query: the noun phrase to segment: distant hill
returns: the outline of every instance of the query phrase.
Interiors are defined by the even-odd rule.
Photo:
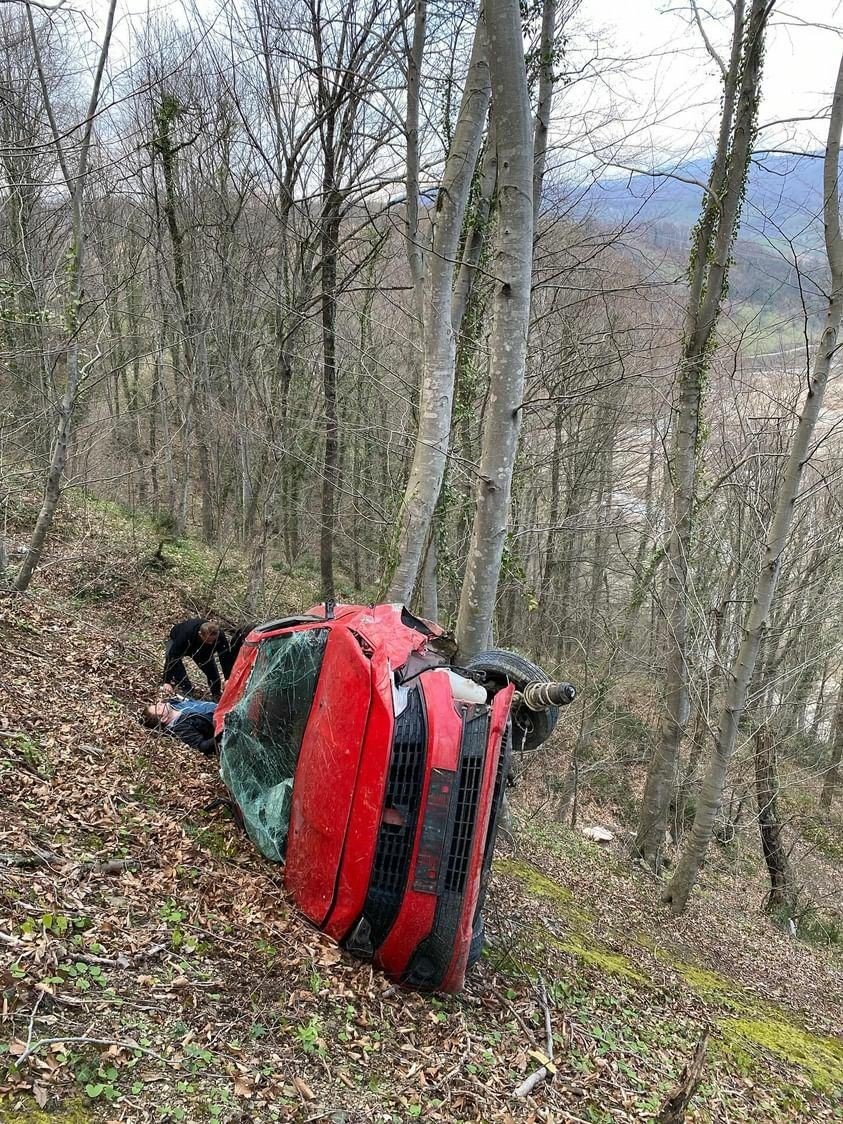
[[[804,275],[822,276],[825,272],[822,219],[822,159],[812,156],[759,156],[753,161],[729,282],[729,306],[736,321],[768,324],[777,337],[785,322],[796,328],[801,320],[803,297],[810,311],[815,311],[818,299],[816,286],[804,281]],[[710,160],[700,159],[661,169],[662,175],[629,174],[598,179],[581,195],[580,214],[607,228],[625,227],[625,241],[681,277],[687,267],[691,231],[699,218],[704,185],[710,170]],[[803,283],[800,287],[794,256],[803,275]]]
[[[772,155],[755,157],[751,168],[740,233],[741,240],[781,244],[790,238],[800,250],[816,250],[822,229],[822,159],[816,154],[801,156]],[[631,174],[602,178],[586,191],[584,202],[598,219],[627,222],[652,228],[655,223],[667,234],[674,234],[686,246],[689,232],[698,219],[703,192],[701,187],[706,181],[711,167],[708,158],[663,168],[660,175]]]

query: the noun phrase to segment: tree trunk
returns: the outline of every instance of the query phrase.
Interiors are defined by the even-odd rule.
[[[57,421],[43,499],[25,558],[15,580],[15,591],[26,592],[41,557],[45,541],[52,527],[61,494],[61,486],[71,440],[75,412],[82,374],[79,363],[79,312],[82,300],[82,272],[84,264],[85,232],[83,217],[83,200],[93,124],[112,33],[117,0],[111,0],[108,10],[105,34],[100,50],[76,168],[72,173],[66,162],[64,146],[59,134],[43,69],[31,7],[27,5],[26,11],[41,89],[58,159],[71,199],[71,243],[68,265],[69,278],[66,311],[68,338],[66,357],[67,366],[65,386],[57,411]]]
[[[419,234],[419,197],[421,189],[419,181],[419,124],[421,68],[424,55],[427,21],[427,0],[416,0],[414,12],[414,31],[412,44],[406,46],[407,68],[407,105],[405,122],[406,144],[406,212],[405,235],[407,259],[414,292],[413,314],[416,321],[418,334],[423,337],[425,257]]]
[[[340,225],[340,195],[330,186],[328,190],[324,214],[321,253],[321,296],[323,363],[323,389],[325,420],[325,439],[323,463],[320,532],[320,569],[323,600],[333,600],[335,591],[333,551],[335,523],[339,441],[339,428],[337,408],[336,325],[337,253]]]
[[[742,643],[732,666],[714,748],[702,787],[692,832],[664,898],[675,913],[683,912],[708,848],[722,800],[723,787],[735,747],[739,725],[746,702],[747,690],[767,625],[802,476],[823,398],[833,355],[836,350],[843,303],[843,238],[840,227],[839,192],[839,163],[841,132],[843,125],[843,63],[841,59],[832,105],[823,174],[825,239],[831,275],[831,286],[825,326],[814,356],[802,413],[786,464],[766,542],[763,563],[745,622]]]
[[[765,27],[769,11],[768,0],[754,0],[746,27],[743,0],[734,5],[734,27],[730,63],[725,75],[724,100],[717,151],[711,169],[701,220],[695,232],[683,351],[679,372],[679,399],[675,417],[672,463],[672,522],[668,541],[664,596],[667,641],[664,711],[659,740],[648,771],[638,830],[632,851],[657,869],[669,821],[670,807],[675,795],[680,744],[689,712],[689,685],[687,660],[688,578],[697,467],[702,388],[726,286],[731,247],[737,231],[757,115]]]
[[[424,360],[419,399],[419,423],[413,459],[387,564],[392,572],[385,575],[382,592],[388,601],[409,602],[414,590],[440,489],[449,445],[455,364],[455,339],[450,316],[455,263],[469,190],[477,161],[490,98],[489,69],[484,18],[480,12],[465,89],[436,204],[435,230],[430,264],[426,278],[424,329]]]
[[[763,854],[769,872],[771,887],[766,904],[770,912],[783,907],[793,908],[795,899],[795,889],[782,836],[782,827],[778,812],[778,797],[779,791],[774,740],[772,732],[768,726],[761,726],[755,736],[755,769],[759,827]]]
[[[499,217],[494,268],[493,320],[490,339],[490,391],[485,414],[475,516],[461,593],[456,632],[458,648],[463,659],[484,648],[490,633],[508,524],[512,479],[520,427],[529,322],[533,224],[533,148],[529,99],[518,0],[487,0],[486,16],[489,40],[499,171]]]
[[[840,781],[841,763],[843,763],[843,679],[841,679],[836,702],[832,728],[831,763],[825,775],[820,802],[821,807],[828,809],[832,807]]]
[[[539,85],[534,127],[533,158],[533,207],[534,227],[538,225],[546,164],[547,142],[555,81],[554,52],[556,32],[557,8],[557,0],[543,0],[542,23],[539,51]]]

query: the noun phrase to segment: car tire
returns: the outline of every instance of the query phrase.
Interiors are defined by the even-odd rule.
[[[481,958],[483,950],[485,946],[485,926],[482,914],[476,919],[469,948],[469,953],[467,965],[468,968],[472,967]]]
[[[463,665],[469,670],[484,672],[491,681],[500,685],[511,683],[520,691],[531,682],[549,682],[552,678],[539,667],[518,653],[505,650],[490,649],[476,654]],[[542,711],[529,711],[525,707],[512,713],[515,749],[534,750],[544,743],[555,729],[559,716],[558,706]]]

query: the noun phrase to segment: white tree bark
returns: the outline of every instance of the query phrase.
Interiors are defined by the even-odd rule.
[[[530,309],[533,226],[533,139],[519,6],[517,0],[487,0],[486,13],[497,145],[499,210],[494,273],[493,318],[490,341],[490,388],[483,428],[483,443],[472,534],[461,593],[456,635],[462,659],[485,647],[490,633],[509,516],[512,478],[520,427]]]
[[[93,125],[112,34],[116,5],[116,0],[110,0],[104,37],[100,50],[85,120],[76,168],[71,170],[67,162],[64,146],[55,118],[44,72],[31,7],[26,8],[31,40],[42,94],[59,163],[71,199],[71,243],[68,265],[68,291],[66,304],[68,325],[65,387],[57,407],[57,421],[43,499],[25,558],[15,580],[15,590],[23,593],[28,587],[40,559],[47,536],[52,527],[61,494],[61,486],[71,440],[76,403],[83,374],[79,360],[79,309],[82,298],[82,272],[84,263],[85,231],[83,216],[83,199]]]
[[[834,92],[823,174],[825,239],[831,277],[831,286],[825,326],[813,358],[803,409],[789,455],[766,540],[764,556],[754,596],[744,624],[743,638],[728,677],[726,694],[712,753],[703,782],[693,829],[664,898],[674,913],[683,912],[708,848],[721,803],[725,779],[733,755],[750,682],[767,625],[805,465],[810,458],[809,449],[822,403],[831,365],[837,349],[843,303],[843,238],[840,227],[839,172],[840,145],[843,128],[843,62],[842,58]]]
[[[407,259],[414,292],[413,314],[418,318],[419,335],[423,332],[425,259],[419,233],[419,118],[421,83],[421,68],[424,55],[427,21],[427,0],[416,0],[414,11],[414,31],[412,44],[406,44],[407,72],[407,106],[405,123],[406,143],[406,200],[405,204],[406,216],[405,235]]]
[[[387,567],[395,566],[392,575],[385,583],[387,600],[409,602],[415,589],[443,476],[449,444],[455,371],[456,339],[450,318],[454,273],[464,216],[490,101],[489,66],[484,15],[480,12],[465,88],[437,199],[433,243],[425,279],[424,324],[424,358],[419,400],[419,422],[413,459]]]
[[[819,805],[823,808],[828,809],[832,807],[840,781],[841,765],[843,761],[843,678],[841,678],[832,723],[831,752],[831,762],[825,776]]]

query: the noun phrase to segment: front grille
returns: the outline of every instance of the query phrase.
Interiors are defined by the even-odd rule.
[[[421,694],[417,687],[409,691],[408,704],[396,721],[392,753],[384,803],[385,822],[381,824],[367,897],[363,912],[371,928],[371,942],[375,949],[384,941],[397,915],[406,885],[418,818],[424,774],[427,727]],[[396,822],[386,822],[390,816]]]
[[[448,857],[444,887],[447,892],[462,893],[467,877],[471,848],[480,793],[489,723],[489,713],[484,713],[468,721],[464,727],[462,752],[455,804],[454,825]]]

